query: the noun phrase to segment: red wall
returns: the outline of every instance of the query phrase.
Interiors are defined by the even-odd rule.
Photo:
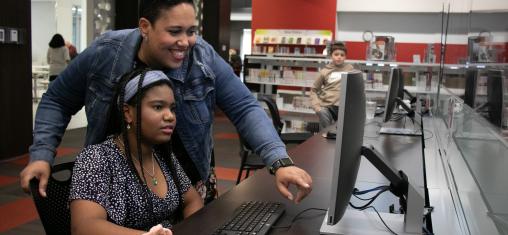
[[[336,7],[336,0],[254,0],[252,3],[252,33],[254,33],[256,29],[286,29],[321,30],[330,30],[334,35],[335,31]]]
[[[336,8],[337,0],[254,0],[252,3],[252,39],[256,29],[286,29],[329,30],[335,35]],[[421,61],[424,59],[425,51],[427,47],[426,43],[396,43],[396,61],[403,62],[413,62],[412,58],[413,54],[420,54]],[[458,63],[460,59],[467,59],[467,45],[463,44],[448,44],[446,54],[445,63],[450,64]],[[366,42],[347,42],[348,52],[348,59],[357,60],[365,60]],[[500,55],[502,62],[507,62],[508,54],[507,46],[504,46],[504,51]],[[437,63],[440,63],[440,56],[439,43],[434,44]]]

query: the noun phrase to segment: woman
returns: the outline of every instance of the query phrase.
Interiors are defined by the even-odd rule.
[[[341,73],[351,71],[355,68],[352,65],[345,63],[347,52],[345,45],[341,42],[334,42],[330,47],[329,55],[330,55],[332,61],[320,70],[319,76],[314,83],[310,94],[312,107],[318,116],[319,118],[320,130],[330,125],[337,120],[338,110],[338,106],[340,95]]]
[[[143,70],[127,74],[120,81],[110,114],[108,136],[104,142],[86,147],[79,155],[74,166],[70,196],[71,226],[73,234],[139,234],[152,228],[147,234],[170,234],[168,228],[182,217],[188,217],[203,206],[202,201],[170,149],[163,143],[169,142],[176,124],[175,104],[171,82],[162,71]]]
[[[77,112],[85,106],[88,122],[85,146],[102,142],[106,137],[107,120],[103,114],[107,112],[113,95],[113,89],[119,76],[135,68],[149,67],[162,70],[172,80],[175,99],[177,106],[175,112],[179,123],[172,136],[173,150],[191,180],[202,196],[214,196],[210,181],[213,172],[210,166],[213,146],[213,138],[212,127],[215,107],[221,108],[226,114],[252,148],[261,156],[268,167],[275,166],[275,179],[277,188],[285,198],[298,202],[311,192],[312,179],[304,170],[295,166],[277,164],[289,157],[284,144],[280,139],[271,121],[257,101],[246,87],[236,76],[231,68],[210,45],[197,35],[196,16],[192,0],[153,0],[140,2],[149,4],[143,7],[138,28],[106,32],[76,57],[68,67],[50,87],[41,100],[35,117],[34,138],[33,144],[30,148],[30,164],[20,173],[22,188],[27,192],[30,179],[35,177],[40,179],[39,192],[44,197],[47,180],[55,153],[72,114]],[[300,189],[294,198],[288,188],[292,183]]]
[[[56,79],[59,74],[67,67],[67,65],[70,60],[69,52],[66,46],[65,47],[65,42],[61,34],[55,34],[49,43],[49,47],[47,53],[47,62],[49,65],[49,80],[50,82]]]

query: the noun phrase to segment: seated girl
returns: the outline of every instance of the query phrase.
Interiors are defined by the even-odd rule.
[[[168,146],[176,124],[175,103],[171,82],[163,72],[152,70],[141,70],[124,75],[119,82],[110,113],[108,130],[109,136],[104,142],[86,147],[77,157],[73,172],[70,196],[71,226],[73,234],[171,234],[170,227],[180,219],[187,217],[204,206],[202,200]]]

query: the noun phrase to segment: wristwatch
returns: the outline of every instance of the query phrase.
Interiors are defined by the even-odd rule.
[[[287,157],[278,160],[273,163],[268,169],[270,173],[270,174],[274,175],[277,170],[282,167],[294,166],[295,165],[291,158]]]

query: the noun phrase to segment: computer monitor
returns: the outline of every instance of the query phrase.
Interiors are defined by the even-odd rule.
[[[403,100],[404,98],[404,92],[405,94],[404,85],[404,80],[403,76],[402,69],[398,68],[392,68],[391,73],[392,76],[396,76],[398,81],[397,96],[398,97]]]
[[[348,229],[348,224],[355,224],[355,232],[358,233],[357,228],[362,226],[358,216],[349,217],[346,222],[342,222],[345,217],[349,214],[354,214],[355,210],[346,210],[348,206],[356,181],[362,155],[366,157],[391,183],[391,191],[405,202],[402,206],[406,213],[404,216],[398,215],[399,221],[398,230],[409,232],[421,233],[423,221],[423,213],[424,199],[421,193],[414,188],[408,181],[407,177],[402,171],[398,171],[393,168],[387,160],[372,147],[363,147],[364,128],[366,119],[365,112],[365,98],[364,83],[361,72],[355,71],[343,74],[341,82],[340,102],[338,118],[337,122],[336,143],[331,186],[331,193],[328,211],[320,230],[320,234],[350,234],[352,231]],[[394,214],[388,214],[387,217],[394,217]],[[365,226],[369,225],[368,221]]]
[[[338,119],[336,123],[337,127],[335,157],[334,169],[333,173],[332,194],[333,197],[330,203],[329,216],[330,218],[329,223],[337,223],[342,217],[348,205],[356,179],[360,161],[361,148],[363,144],[364,127],[366,117],[365,108],[366,102],[365,98],[364,83],[361,72],[354,72],[343,74],[341,81],[341,86],[340,101]]]
[[[491,69],[488,71],[487,90],[488,116],[489,121],[493,124],[499,127],[502,127],[503,115],[503,111],[505,106],[504,101],[504,77],[505,75],[503,70]]]
[[[502,127],[507,125],[503,125],[504,116],[503,111],[505,107],[505,103],[504,99],[505,89],[504,80],[507,72],[505,70],[493,69],[489,69],[487,72],[487,101],[484,103],[475,107],[474,106],[474,110],[482,115],[494,125]],[[466,102],[467,98],[466,96],[463,101]]]
[[[398,97],[403,100],[404,100],[406,95],[407,99],[408,100],[410,101],[410,104],[413,104],[417,102],[416,97],[412,95],[409,91],[405,89],[404,78],[402,69],[398,68],[393,68],[392,71],[392,76],[397,76],[398,78],[398,82],[397,97]]]
[[[403,102],[404,98],[404,94],[409,95],[410,103],[414,103],[418,100],[413,96],[406,90],[404,88],[403,76],[401,68],[393,68],[391,69],[389,86],[385,100],[385,108],[383,120],[384,123],[391,121],[394,112],[396,107],[400,105],[406,112],[404,115],[408,116],[413,122],[416,113],[410,106]],[[421,124],[419,127],[414,125],[413,128],[398,127],[390,126],[383,126],[380,130],[381,135],[382,134],[413,135],[421,135]]]
[[[475,108],[475,103],[477,92],[478,71],[478,70],[474,69],[470,69],[466,71],[465,89],[464,98],[464,103],[471,107],[471,108]]]
[[[384,113],[383,122],[388,122],[391,118],[394,111],[396,107],[398,102],[397,101],[398,99],[403,100],[404,95],[403,88],[402,74],[400,69],[394,68],[392,68],[390,74],[390,79],[387,93],[385,101],[385,111]]]

